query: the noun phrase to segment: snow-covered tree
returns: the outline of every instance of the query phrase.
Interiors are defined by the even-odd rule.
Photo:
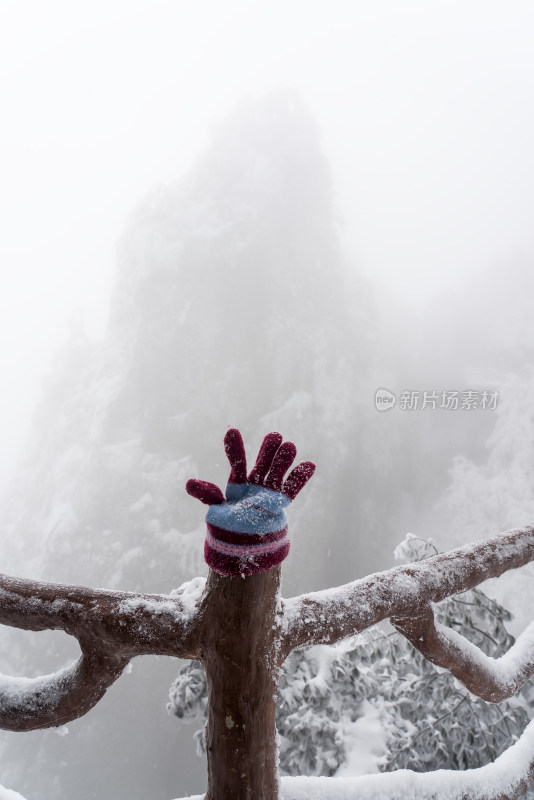
[[[450,472],[450,484],[442,494],[434,511],[452,533],[447,534],[448,545],[457,545],[463,532],[468,540],[475,541],[498,531],[520,525],[519,520],[531,518],[534,511],[534,366],[526,362],[521,373],[510,373],[502,380],[493,429],[486,441],[485,456],[476,460],[460,455],[453,460]],[[518,630],[530,621],[528,609],[534,598],[532,590],[533,571],[531,565],[518,576],[508,576],[491,588],[502,603],[512,605],[517,611]],[[520,605],[513,601],[519,596],[524,600]]]
[[[0,623],[31,630],[60,629],[77,638],[82,654],[77,662],[54,674],[33,679],[3,678],[0,684],[0,726],[19,731],[61,725],[88,712],[119,677],[134,656],[146,654],[169,655],[203,662],[208,682],[208,724],[207,728],[208,788],[205,800],[297,800],[306,796],[335,800],[356,796],[362,785],[349,779],[286,777],[279,786],[277,771],[276,691],[283,662],[296,650],[314,645],[330,645],[357,634],[386,619],[427,659],[448,671],[473,694],[493,704],[514,696],[534,672],[534,623],[499,659],[491,656],[452,627],[442,623],[432,605],[476,587],[482,581],[534,560],[534,528],[526,527],[493,537],[485,541],[395,568],[334,588],[282,600],[280,593],[281,563],[289,548],[284,510],[312,475],[313,466],[305,461],[283,479],[297,451],[291,443],[281,444],[279,433],[266,436],[253,470],[247,474],[244,446],[237,430],[229,430],[224,445],[232,467],[225,497],[216,485],[197,480],[188,482],[188,492],[209,505],[205,557],[210,567],[207,582],[198,577],[169,595],[148,595],[51,584],[4,576],[0,577]],[[534,727],[532,723],[519,741],[493,763],[472,771],[417,774],[394,772],[366,784],[369,796],[448,797],[453,792],[471,800],[522,796],[534,772]]]

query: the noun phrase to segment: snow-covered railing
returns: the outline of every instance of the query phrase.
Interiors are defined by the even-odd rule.
[[[277,776],[266,794],[264,765],[276,751],[273,701],[279,667],[293,649],[312,644],[335,642],[388,618],[429,660],[450,670],[472,692],[494,703],[516,692],[534,672],[534,625],[529,627],[505,656],[493,660],[457,633],[434,622],[432,604],[534,560],[534,528],[528,526],[412,564],[400,566],[336,588],[284,600],[279,596],[280,566],[245,578],[225,578],[210,570],[209,580],[195,579],[169,595],[149,595],[88,589],[0,576],[0,623],[30,630],[59,629],[78,638],[82,656],[74,665],[49,676],[33,679],[3,677],[0,683],[0,725],[13,731],[61,725],[88,712],[136,655],[155,654],[202,660],[210,677],[210,717],[220,716],[227,742],[212,739],[211,751],[233,747],[243,789],[232,797],[279,797],[285,800],[335,800],[354,797],[425,798],[458,797],[488,799],[520,797],[533,778],[534,734],[531,723],[519,741],[492,764],[472,771],[419,774],[406,771],[356,778],[281,778],[279,795]],[[214,787],[207,796],[211,800],[230,797],[223,785],[219,793]],[[215,770],[235,769],[235,765],[216,763]]]
[[[193,478],[186,483],[187,493],[209,506],[204,554],[210,569],[207,581],[195,579],[168,596],[132,594],[50,584],[0,576],[0,623],[30,630],[58,629],[76,637],[82,654],[75,664],[52,675],[31,679],[4,677],[0,684],[0,727],[20,731],[63,725],[93,707],[136,655],[157,654],[202,661],[209,693],[206,738],[208,781],[206,800],[279,800],[277,736],[275,721],[277,687],[281,666],[291,651],[308,645],[333,643],[387,619],[428,659],[446,668],[480,698],[496,702],[515,693],[534,672],[534,630],[529,629],[510,652],[496,662],[457,634],[435,624],[431,605],[534,560],[534,528],[529,526],[413,564],[397,567],[342,586],[285,600],[280,597],[281,564],[290,549],[285,511],[314,473],[315,464],[303,461],[284,477],[296,457],[296,447],[275,431],[265,436],[252,471],[248,472],[244,442],[238,429],[228,429],[223,441],[231,469],[225,495],[217,485]],[[330,800],[355,796],[352,779],[284,779],[282,797]],[[485,792],[488,782],[473,780],[474,771],[450,778],[464,800],[520,797],[530,780],[531,766],[529,759],[498,794]],[[394,788],[404,781],[403,796],[414,787],[414,797],[434,796],[435,778],[429,774],[415,777],[402,773],[368,779],[370,787],[380,783]],[[525,751],[523,739],[496,763],[509,763],[513,753]],[[527,749],[533,735],[527,733]]]

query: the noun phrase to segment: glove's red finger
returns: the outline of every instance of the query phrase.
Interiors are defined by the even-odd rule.
[[[291,442],[285,442],[279,448],[273,460],[271,468],[264,482],[264,486],[273,490],[280,491],[283,481],[284,476],[296,457],[296,446]]]
[[[195,479],[189,479],[186,484],[186,489],[187,493],[204,503],[210,505],[222,504],[225,500],[225,498],[219,487],[212,483]]]
[[[265,436],[261,446],[254,466],[248,477],[248,482],[252,484],[262,484],[271,466],[276,453],[282,442],[282,435],[276,432],[271,432]]]
[[[225,451],[231,466],[231,471],[228,482],[236,484],[245,483],[247,479],[246,468],[246,458],[245,449],[242,437],[240,433],[237,429],[229,429],[226,434],[224,440]]]
[[[284,494],[293,500],[313,475],[316,467],[313,462],[302,462],[293,469],[285,481],[282,490]]]

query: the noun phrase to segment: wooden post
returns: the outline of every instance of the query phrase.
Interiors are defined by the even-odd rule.
[[[280,637],[278,613],[280,566],[246,577],[222,577],[211,570],[206,589],[201,640],[202,659],[206,670],[209,695],[209,708],[206,736],[208,771],[208,788],[206,800],[278,800],[277,751],[275,719]]]

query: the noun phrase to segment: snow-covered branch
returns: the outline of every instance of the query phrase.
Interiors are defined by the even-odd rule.
[[[283,629],[281,654],[284,659],[293,649],[314,644],[329,644],[359,632],[389,617],[407,617],[418,613],[422,605],[443,600],[447,597],[472,588],[490,578],[499,576],[508,570],[522,566],[534,559],[534,527],[529,526],[503,533],[476,544],[465,546],[427,559],[421,562],[393,568],[336,588],[302,595],[283,602]]]
[[[94,648],[92,652],[84,653],[76,663],[53,674],[32,679],[0,675],[0,727],[11,731],[26,731],[35,729],[61,725],[86,713],[98,702],[112,683],[118,678],[129,661],[127,657],[107,653],[102,649]]]
[[[526,629],[507,653],[497,659],[487,655],[463,636],[452,629],[435,622],[433,610],[429,604],[407,617],[391,617],[391,623],[431,662],[448,670],[474,694],[487,701],[497,703],[514,695],[534,673],[534,622]]]
[[[0,623],[29,630],[59,629],[77,638],[82,652],[80,659],[74,664],[53,674],[33,679],[0,676],[0,727],[18,731],[60,725],[82,715],[95,705],[133,657],[149,653],[189,658],[198,657],[199,645],[198,624],[200,617],[199,602],[204,586],[204,579],[196,579],[184,585],[171,595],[149,595],[99,590],[0,576]]]

